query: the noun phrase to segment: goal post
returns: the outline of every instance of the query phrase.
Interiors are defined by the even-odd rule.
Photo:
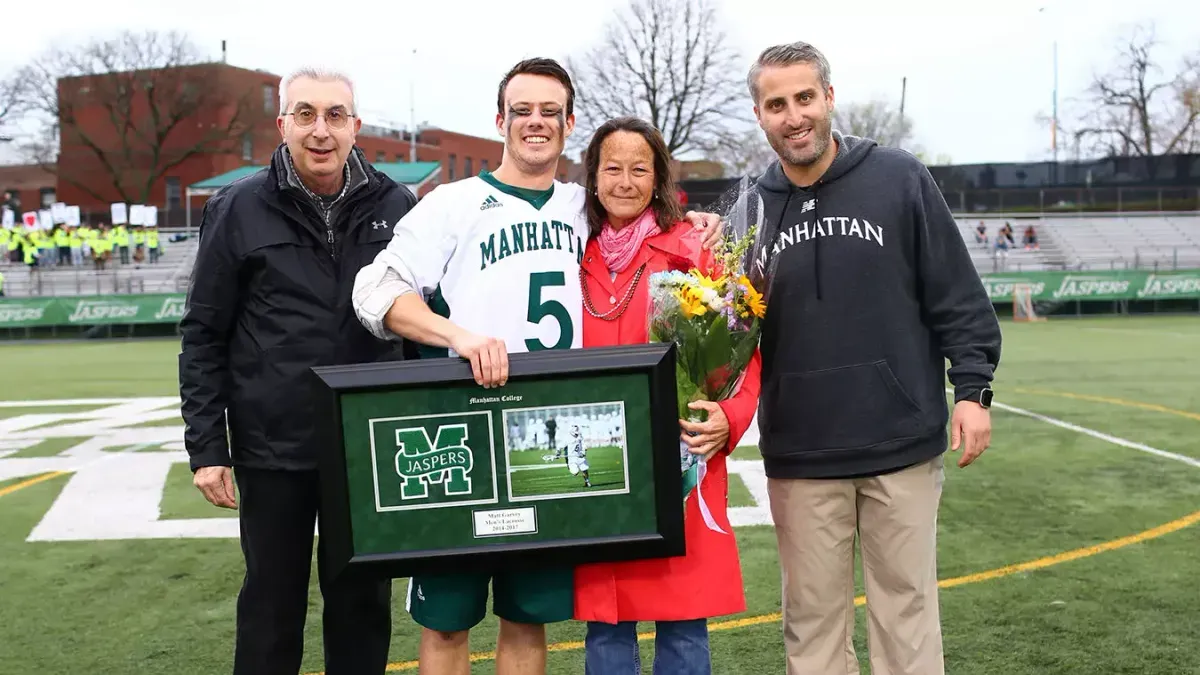
[[[1042,317],[1038,316],[1033,306],[1033,287],[1029,284],[1019,283],[1014,285],[1013,292],[1013,320],[1023,322],[1040,321],[1045,319]]]

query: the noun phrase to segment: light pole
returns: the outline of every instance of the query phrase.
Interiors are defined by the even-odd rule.
[[[412,51],[413,59],[413,65],[410,72],[410,162],[416,163],[417,159],[417,133],[415,107],[415,85],[417,54],[415,47]]]
[[[1053,80],[1052,93],[1052,115],[1051,128],[1052,164],[1052,179],[1056,184],[1058,169],[1058,150],[1057,137],[1059,125],[1058,108],[1058,84],[1059,80],[1058,63],[1058,44],[1056,36],[1053,40],[1052,55]],[[1041,14],[1046,12],[1047,6],[1042,6],[1037,10]],[[1051,30],[1056,34],[1052,25]]]
[[[1052,128],[1052,146],[1053,160],[1057,170],[1058,156],[1057,134],[1059,122],[1058,115],[1058,46],[1056,38],[1053,44],[1053,61],[1054,77],[1053,81]]]

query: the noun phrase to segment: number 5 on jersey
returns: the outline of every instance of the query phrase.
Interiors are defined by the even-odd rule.
[[[540,338],[527,338],[524,343],[529,351],[553,349],[566,349],[571,347],[574,336],[574,331],[570,313],[561,303],[555,300],[543,300],[542,295],[543,288],[566,285],[564,271],[534,273],[530,275],[527,321],[534,324],[540,324],[545,317],[555,318],[559,326],[559,339],[554,345],[550,346],[543,343]]]

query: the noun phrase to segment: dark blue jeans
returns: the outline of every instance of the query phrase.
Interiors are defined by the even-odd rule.
[[[711,667],[707,623],[705,619],[655,622],[656,637],[653,675],[711,675]],[[585,675],[640,675],[642,671],[635,622],[622,622],[615,625],[598,622],[588,622],[585,644]]]

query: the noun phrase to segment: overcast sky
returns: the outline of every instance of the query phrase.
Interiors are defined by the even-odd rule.
[[[1200,44],[1200,3],[1181,0],[1012,0],[1005,2],[966,0],[911,0],[905,3],[859,0],[820,4],[790,0],[717,0],[732,43],[742,52],[745,69],[764,46],[798,40],[809,41],[825,52],[832,65],[834,88],[841,103],[881,96],[899,102],[902,78],[908,77],[906,112],[914,122],[917,142],[933,156],[948,155],[955,163],[1036,160],[1050,157],[1050,132],[1034,123],[1035,115],[1051,111],[1053,77],[1052,45],[1058,40],[1060,119],[1070,115],[1071,101],[1087,84],[1092,72],[1110,63],[1115,39],[1132,23],[1156,21],[1163,63],[1174,66],[1186,49]],[[410,118],[410,86],[415,85],[416,120],[459,132],[494,137],[495,88],[504,71],[519,59],[537,55],[566,59],[601,39],[601,26],[625,0],[573,0],[517,3],[477,0],[311,1],[166,3],[148,0],[116,0],[106,3],[79,3],[67,11],[47,12],[47,5],[33,2],[6,3],[0,69],[9,69],[53,45],[112,34],[122,29],[183,29],[215,59],[226,39],[230,64],[282,74],[301,63],[322,62],[344,67],[357,81],[360,108],[365,122],[406,126]]]

